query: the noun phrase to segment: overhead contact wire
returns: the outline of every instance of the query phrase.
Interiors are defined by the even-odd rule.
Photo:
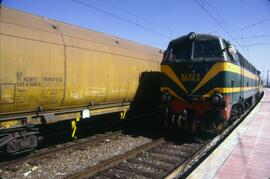
[[[99,8],[93,6],[87,3],[77,0],[70,0],[76,3],[80,4],[89,8],[93,9],[102,13],[110,16],[125,22],[138,27],[145,30],[153,33],[162,37],[166,39],[170,39],[170,37],[162,33],[158,32],[154,30],[144,26],[137,23],[124,18],[117,15],[111,13]]]

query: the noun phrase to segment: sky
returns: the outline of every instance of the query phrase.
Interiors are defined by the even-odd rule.
[[[214,35],[218,35],[228,40],[237,47],[237,48],[257,69],[261,71],[263,79],[265,79],[267,70],[270,70],[270,59],[269,55],[270,45],[270,0],[171,0],[75,0],[1,0],[4,6],[16,9],[38,15],[43,16],[97,31],[145,44],[165,50],[170,40],[192,32],[201,33],[209,33]]]

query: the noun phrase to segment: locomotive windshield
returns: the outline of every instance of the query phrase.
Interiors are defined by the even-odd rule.
[[[191,53],[191,42],[188,40],[185,40],[181,41],[177,43],[171,45],[168,50],[168,60],[171,61],[185,60],[190,59]]]
[[[215,60],[219,59],[223,57],[221,44],[218,38],[208,38],[210,37],[205,38],[199,37],[201,38],[197,38],[194,40],[190,40],[186,38],[184,39],[179,39],[172,42],[169,46],[165,56],[164,61],[171,61],[171,62],[175,61],[177,62],[182,61],[211,60]]]
[[[222,57],[222,51],[219,40],[217,39],[213,40],[195,41],[194,44],[194,54],[193,58],[195,59],[206,58],[218,58]]]

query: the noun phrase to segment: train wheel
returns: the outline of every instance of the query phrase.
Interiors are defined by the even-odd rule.
[[[245,104],[244,103],[240,103],[239,106],[241,115],[245,113],[246,107],[245,109]]]
[[[177,126],[179,129],[183,128],[183,124],[184,122],[181,115],[178,115],[177,120]]]
[[[209,128],[210,132],[214,134],[218,134],[222,133],[225,127],[223,126],[225,126],[224,122],[218,122],[218,123],[214,121],[211,121],[209,125]]]
[[[199,122],[197,121],[198,122],[197,125],[197,130],[200,131],[206,131],[206,127],[207,125],[205,121],[201,120]]]
[[[164,126],[166,129],[170,129],[172,126],[172,118],[173,116],[171,110],[169,108],[165,108],[163,112],[163,120]]]
[[[186,125],[187,121],[187,112],[185,109],[184,111],[177,114],[176,123],[178,124],[176,126],[180,129],[184,129]]]
[[[215,133],[217,128],[216,127],[215,122],[214,121],[210,121],[209,126],[208,124],[208,129],[210,133]]]
[[[247,102],[243,103],[245,104],[245,109],[248,109],[250,106],[251,105]]]
[[[238,103],[240,104],[235,105],[234,110],[236,114],[236,119],[235,120],[241,117],[242,115],[243,113],[244,115],[244,109],[242,105],[243,104]]]
[[[192,133],[196,133],[197,131],[197,122],[196,118],[193,118],[191,124],[191,129]]]
[[[224,122],[220,122],[217,126],[217,132],[218,134],[222,133],[225,127],[225,126]]]
[[[230,117],[229,122],[232,122],[238,119],[239,114],[238,110],[237,105],[234,105],[232,108],[231,112],[231,116]]]
[[[21,132],[12,133],[5,137],[1,139],[3,141],[0,143],[5,145],[0,147],[5,147],[4,152],[8,153],[9,154],[16,154],[25,153],[34,150],[34,148],[36,148],[38,144],[38,137],[35,135],[38,133],[34,132],[29,132],[25,131]]]

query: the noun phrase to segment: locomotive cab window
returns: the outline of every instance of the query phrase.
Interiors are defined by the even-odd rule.
[[[199,40],[194,41],[194,53],[193,60],[208,59],[212,59],[219,58],[219,60],[222,56],[222,51],[220,43],[221,42],[217,39],[211,39],[207,40]]]
[[[182,41],[177,41],[173,43],[170,44],[168,48],[167,53],[165,56],[164,61],[175,62],[189,60],[191,55],[191,42],[187,40],[180,40]]]
[[[235,48],[234,46],[229,43],[225,40],[223,38],[223,42],[225,46],[225,49],[224,50],[227,55],[229,60],[234,63],[239,64],[239,61],[241,64],[241,55],[239,55],[239,53]],[[232,52],[233,51],[235,52]]]
[[[164,57],[163,61],[172,62],[190,61],[211,60],[219,60],[224,59],[223,53],[221,45],[219,38],[215,38],[207,36],[206,37],[202,36],[199,36],[194,39],[190,39],[186,37],[178,39],[175,40],[171,42],[168,48]]]

